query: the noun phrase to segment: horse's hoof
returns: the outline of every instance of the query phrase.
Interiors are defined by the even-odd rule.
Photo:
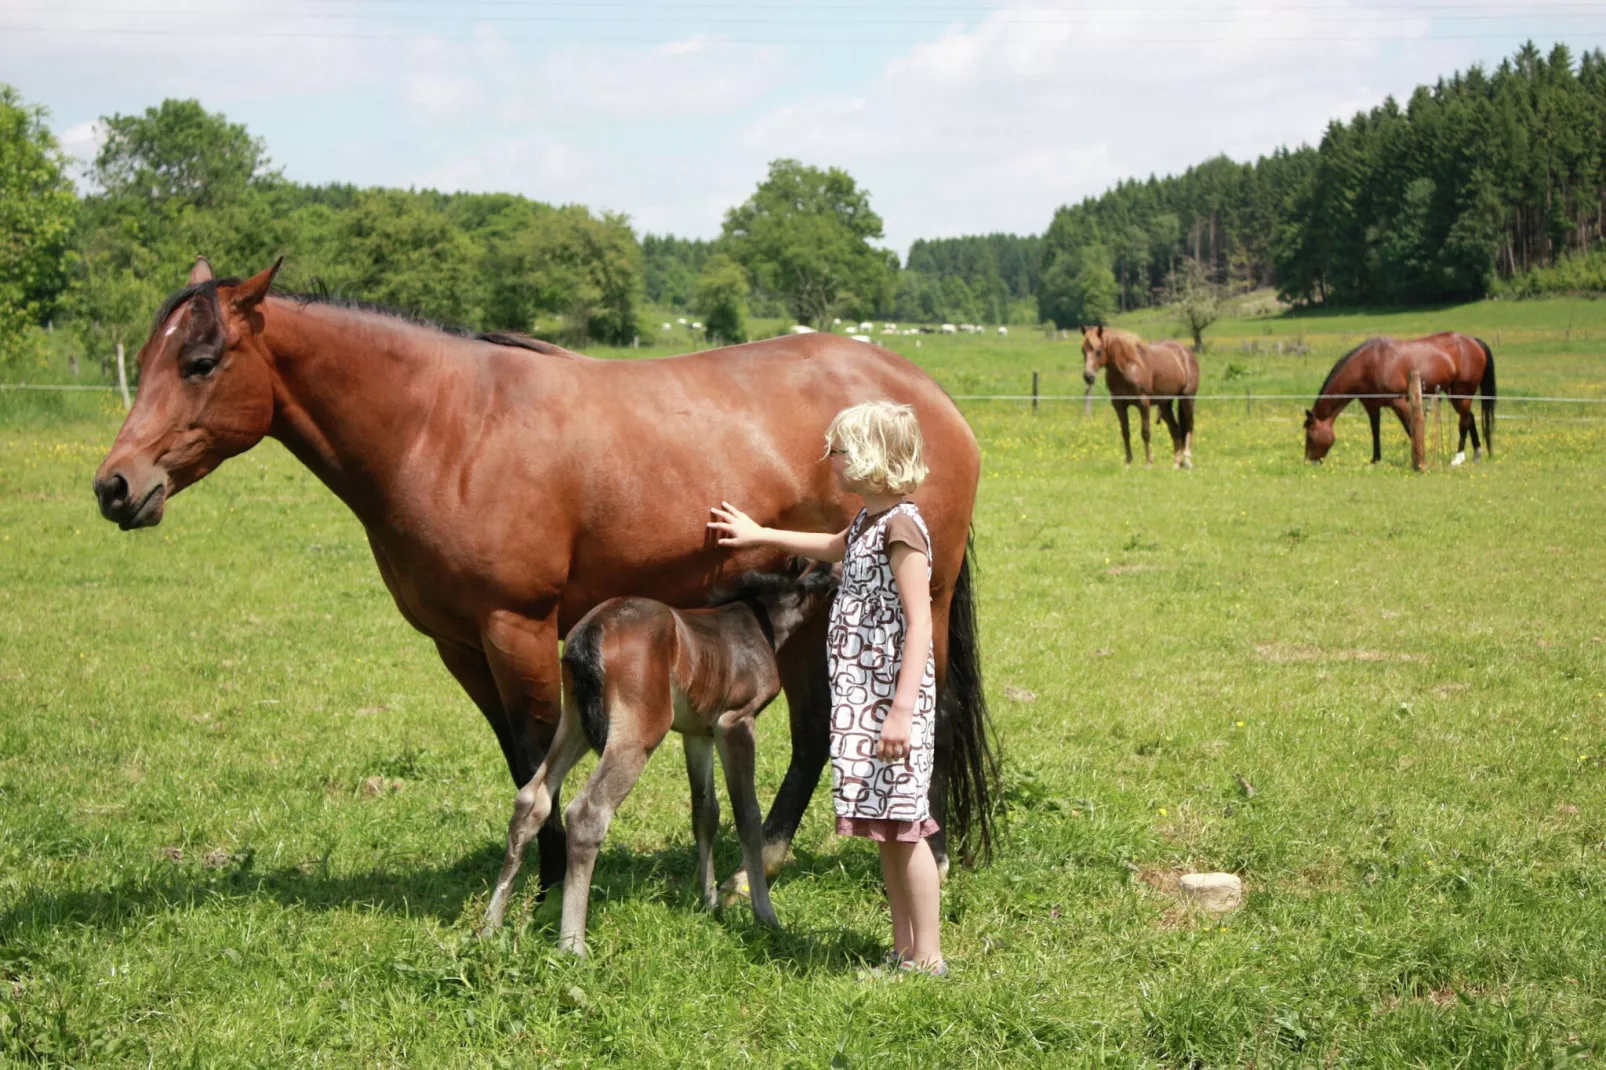
[[[735,873],[720,886],[720,896],[718,902],[721,907],[730,907],[751,899],[751,890],[747,875],[744,870]]]
[[[1466,455],[1464,451],[1455,453],[1450,463],[1452,467],[1459,466],[1466,462]]]
[[[948,857],[945,855],[936,861],[936,865],[939,882],[939,886],[945,886],[948,880],[951,863]]]

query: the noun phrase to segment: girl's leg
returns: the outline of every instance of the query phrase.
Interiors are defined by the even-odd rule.
[[[908,958],[919,966],[937,967],[943,964],[940,937],[940,884],[935,859],[926,840],[895,845],[904,849],[904,871],[902,880],[906,907],[912,931],[912,944]]]
[[[892,918],[894,952],[901,961],[912,957],[914,944],[907,881],[907,850],[912,844],[892,842],[878,842],[884,880],[887,889]]]

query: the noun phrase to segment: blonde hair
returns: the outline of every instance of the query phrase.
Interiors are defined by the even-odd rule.
[[[862,403],[843,410],[836,415],[826,433],[827,450],[842,449],[847,457],[845,473],[849,478],[890,494],[906,495],[918,488],[929,474],[923,458],[923,439],[914,409],[910,406],[883,400]]]

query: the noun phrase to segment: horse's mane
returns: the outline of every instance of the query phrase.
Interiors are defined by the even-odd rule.
[[[743,574],[732,587],[716,589],[705,603],[710,607],[724,606],[735,602],[772,599],[795,590],[805,596],[832,590],[839,582],[833,570],[826,568],[805,572],[806,561],[794,559],[784,570],[776,572],[749,571]]]
[[[1106,349],[1110,347],[1112,342],[1118,345],[1124,345],[1139,351],[1144,347],[1143,339],[1133,332],[1117,328],[1103,327],[1103,333]]]
[[[557,345],[518,332],[506,331],[477,331],[457,324],[445,323],[416,315],[376,302],[335,293],[315,280],[311,291],[274,291],[274,295],[296,302],[299,306],[320,305],[371,314],[456,338],[527,350],[545,355],[575,357],[581,355]],[[166,321],[178,308],[199,295],[208,295],[216,307],[218,287],[239,285],[243,280],[237,277],[224,277],[186,286],[168,297],[159,308],[155,316],[153,330]]]
[[[1318,392],[1318,398],[1326,395],[1329,388],[1341,370],[1347,363],[1351,359],[1363,349],[1375,342],[1377,338],[1371,338],[1364,341],[1345,354],[1335,363],[1322,384]]]

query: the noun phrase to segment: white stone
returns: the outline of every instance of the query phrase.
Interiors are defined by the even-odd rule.
[[[1226,913],[1241,907],[1245,893],[1241,879],[1235,875],[1227,873],[1184,874],[1179,880],[1179,887],[1184,899],[1193,905],[1212,913]]]

